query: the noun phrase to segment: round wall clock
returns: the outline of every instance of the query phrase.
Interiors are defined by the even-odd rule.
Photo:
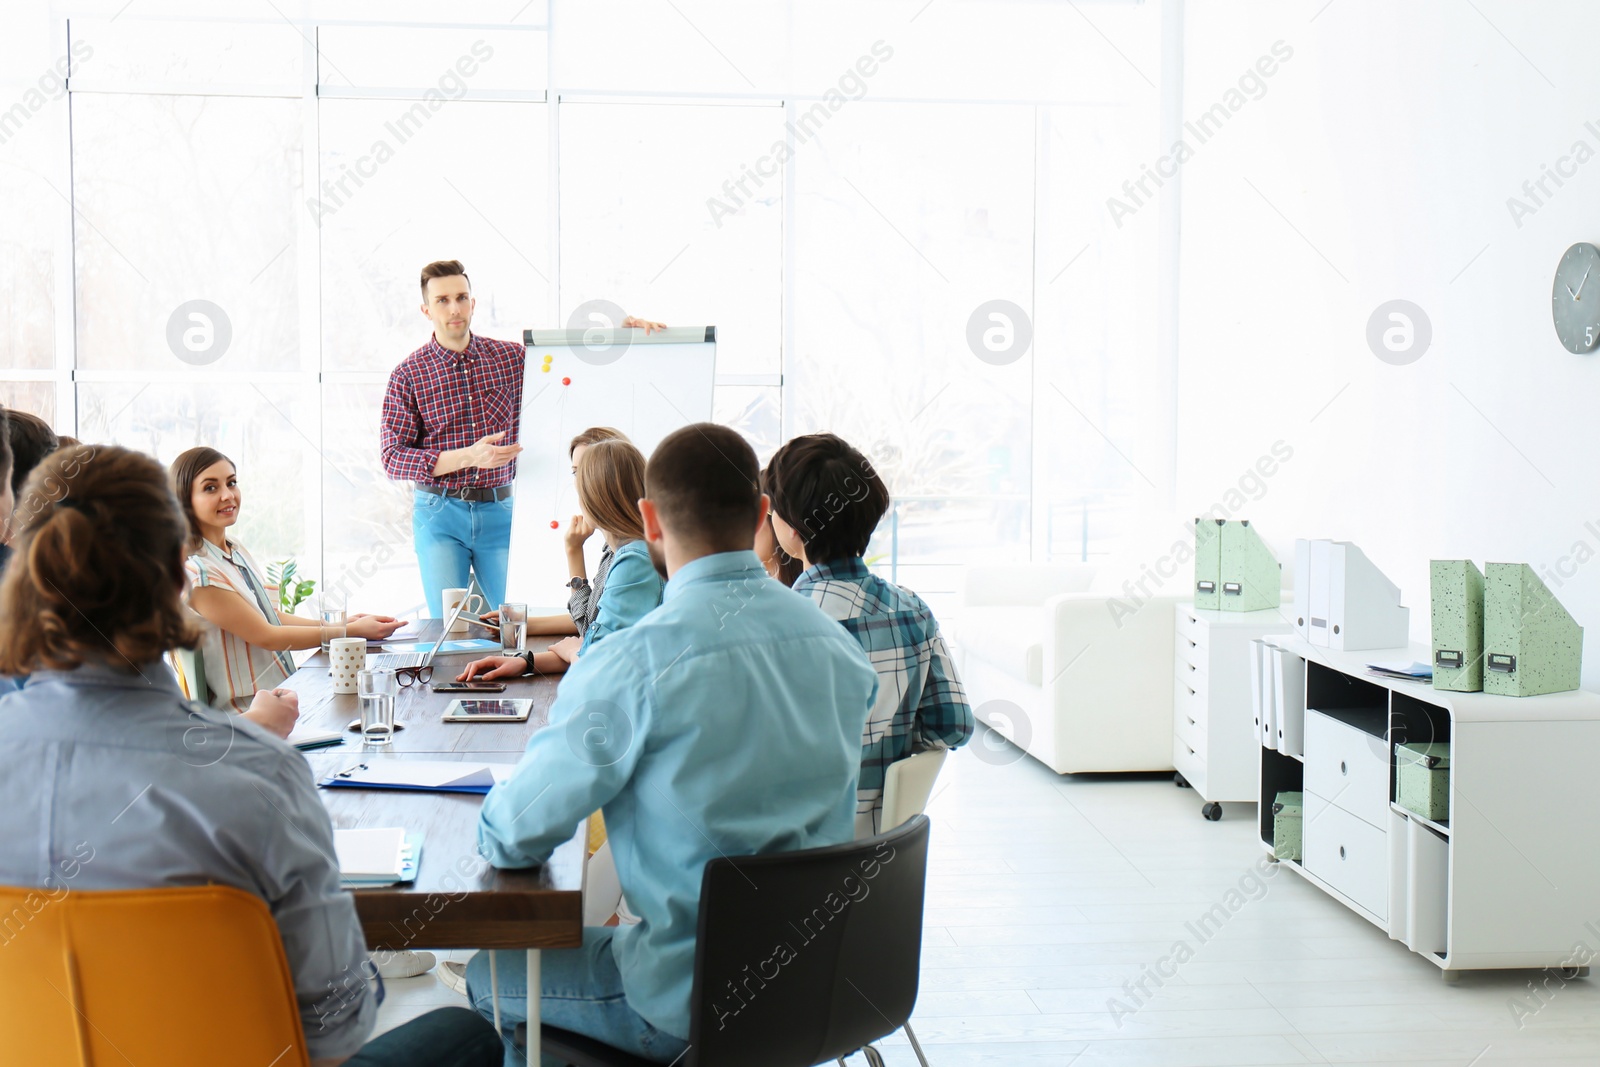
[[[1581,241],[1567,249],[1558,264],[1552,290],[1552,316],[1558,338],[1569,351],[1576,353],[1592,352],[1600,341],[1600,268],[1600,250],[1593,244]],[[1587,281],[1596,281],[1596,288],[1587,288]]]

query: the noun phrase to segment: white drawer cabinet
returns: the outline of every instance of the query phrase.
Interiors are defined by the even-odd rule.
[[[1290,632],[1291,624],[1278,611],[1240,612],[1198,610],[1188,603],[1179,603],[1176,610],[1175,636],[1173,761],[1179,775],[1207,802],[1202,810],[1208,818],[1221,818],[1221,801],[1253,801],[1257,800],[1258,742],[1254,723],[1251,684],[1250,641],[1267,634]]]
[[[1304,749],[1259,747],[1259,835],[1266,855],[1279,858],[1271,803],[1281,793],[1302,793],[1301,856],[1279,861],[1445,972],[1497,968],[1571,968],[1576,944],[1595,944],[1595,886],[1600,884],[1600,850],[1573,844],[1600,821],[1600,791],[1593,787],[1594,752],[1600,751],[1600,694],[1582,690],[1522,698],[1437,690],[1424,683],[1373,676],[1365,666],[1369,660],[1427,660],[1429,645],[1350,653],[1312,646],[1295,636],[1272,635],[1264,643],[1295,659],[1304,679]],[[1448,812],[1441,818],[1424,818],[1393,802],[1393,743],[1447,743],[1450,751]],[[1215,689],[1208,706],[1213,730],[1220,713]]]

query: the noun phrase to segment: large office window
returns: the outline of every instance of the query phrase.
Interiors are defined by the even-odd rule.
[[[1033,114],[1031,108],[862,102],[842,107],[817,136],[797,149],[795,348],[788,379],[794,432],[837,432],[866,452],[893,489],[897,502],[872,554],[889,554],[898,576],[924,588],[937,572],[906,573],[905,568],[962,562],[981,544],[990,558],[1027,559],[1031,419],[1028,411],[1033,350],[978,355],[969,343],[968,321],[984,307],[1002,299],[1032,315]],[[951,151],[952,144],[983,144],[983,152]]]
[[[378,459],[378,414],[389,369],[428,338],[416,273],[429,259],[461,258],[472,275],[478,333],[516,341],[524,328],[568,325],[602,307],[720,329],[715,417],[744,431],[764,460],[789,435],[831,429],[863,448],[888,480],[896,503],[869,552],[878,568],[928,594],[953,589],[955,568],[972,559],[1095,559],[1114,551],[1170,487],[1169,370],[1155,356],[1156,211],[1116,224],[1104,204],[1149,156],[1157,130],[1158,5],[1109,3],[1073,9],[1008,0],[982,5],[739,4],[536,3],[514,13],[472,2],[444,23],[426,5],[394,4],[383,11],[326,0],[238,19],[127,12],[79,19],[71,6],[29,15],[7,46],[0,125],[0,196],[19,207],[0,236],[0,402],[41,413],[65,432],[149,450],[164,461],[197,442],[218,446],[238,462],[247,500],[240,535],[265,559],[297,557],[303,571],[373,609],[407,610],[421,601],[410,535],[410,490],[386,478]],[[71,61],[71,93],[50,72]]]

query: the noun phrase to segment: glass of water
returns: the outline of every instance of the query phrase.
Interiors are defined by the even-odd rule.
[[[326,656],[329,652],[330,639],[346,637],[347,633],[347,618],[346,599],[343,593],[332,592],[322,594],[319,599],[319,615],[322,632],[321,651]]]
[[[398,689],[395,674],[390,669],[361,669],[357,674],[357,690],[359,699],[361,728],[364,743],[374,745],[387,745],[393,741],[395,706]]]
[[[500,605],[499,612],[502,652],[510,653],[522,651],[526,647],[527,627],[527,603],[505,603]]]

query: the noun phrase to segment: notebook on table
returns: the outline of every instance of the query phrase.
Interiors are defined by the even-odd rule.
[[[334,829],[334,845],[343,887],[349,888],[381,886],[414,881],[420,856],[422,835],[407,832],[404,828]]]
[[[340,744],[346,739],[343,731],[325,731],[302,729],[297,728],[285,739],[293,746],[302,751]]]

